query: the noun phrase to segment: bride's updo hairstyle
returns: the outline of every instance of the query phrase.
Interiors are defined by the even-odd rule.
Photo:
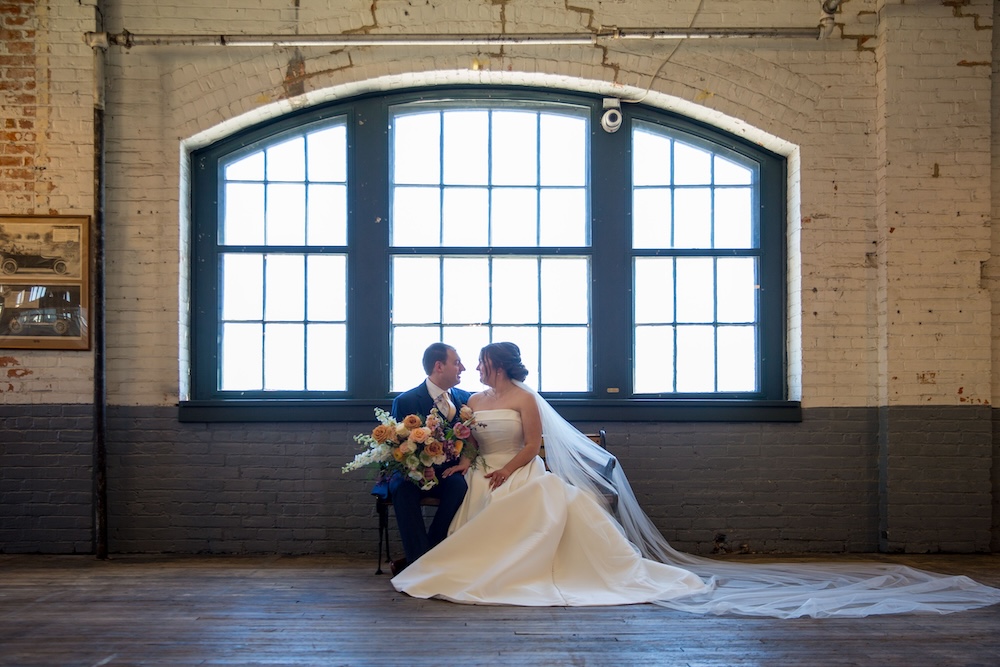
[[[522,381],[527,377],[528,371],[522,362],[519,348],[516,344],[509,342],[499,342],[490,344],[481,349],[480,360],[485,361],[492,369],[502,369],[511,380]]]

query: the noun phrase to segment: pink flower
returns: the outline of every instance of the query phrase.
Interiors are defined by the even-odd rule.
[[[471,432],[470,428],[466,425],[462,423],[458,423],[453,427],[453,432],[456,437],[460,439],[467,439],[471,436]]]

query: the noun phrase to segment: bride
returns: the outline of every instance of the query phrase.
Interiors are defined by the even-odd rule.
[[[783,617],[849,617],[908,612],[946,613],[1000,603],[1000,591],[962,576],[946,576],[897,565],[869,564],[765,564],[730,563],[681,553],[674,550],[642,511],[620,466],[607,466],[610,455],[560,417],[548,403],[521,381],[528,376],[516,345],[502,341],[482,348],[477,369],[488,390],[471,396],[468,404],[476,416],[475,436],[483,459],[474,469],[466,459],[443,474],[465,473],[469,491],[449,529],[450,536],[391,580],[397,590],[419,598],[436,597],[460,603],[535,606],[578,606],[653,603],[688,612]],[[539,456],[543,434],[549,473]],[[613,509],[603,498],[618,495]]]

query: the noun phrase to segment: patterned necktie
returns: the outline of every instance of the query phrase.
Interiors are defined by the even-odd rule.
[[[447,392],[443,392],[434,400],[437,406],[439,411],[444,418],[450,421],[454,417],[455,411],[454,407]]]

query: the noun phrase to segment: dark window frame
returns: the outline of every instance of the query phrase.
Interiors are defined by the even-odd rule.
[[[191,154],[192,191],[191,258],[190,400],[180,401],[180,421],[370,421],[373,407],[389,407],[389,256],[389,135],[386,123],[391,106],[422,101],[474,99],[577,104],[590,108],[591,246],[584,251],[592,254],[592,320],[593,392],[585,398],[577,394],[545,394],[567,419],[595,421],[800,421],[801,404],[786,399],[786,166],[784,158],[720,130],[670,112],[633,104],[622,104],[623,125],[614,135],[601,129],[602,97],[587,94],[511,87],[489,88],[465,86],[374,93],[301,110],[241,131]],[[217,392],[218,289],[219,165],[228,155],[268,144],[297,129],[343,115],[348,129],[348,392],[225,392]],[[635,118],[664,126],[720,151],[746,157],[760,164],[759,212],[762,253],[760,311],[761,392],[750,396],[738,394],[631,396],[632,325],[630,311],[631,257],[658,253],[631,250],[629,233],[631,202],[630,150],[631,124]],[[566,248],[575,255],[580,248]]]

